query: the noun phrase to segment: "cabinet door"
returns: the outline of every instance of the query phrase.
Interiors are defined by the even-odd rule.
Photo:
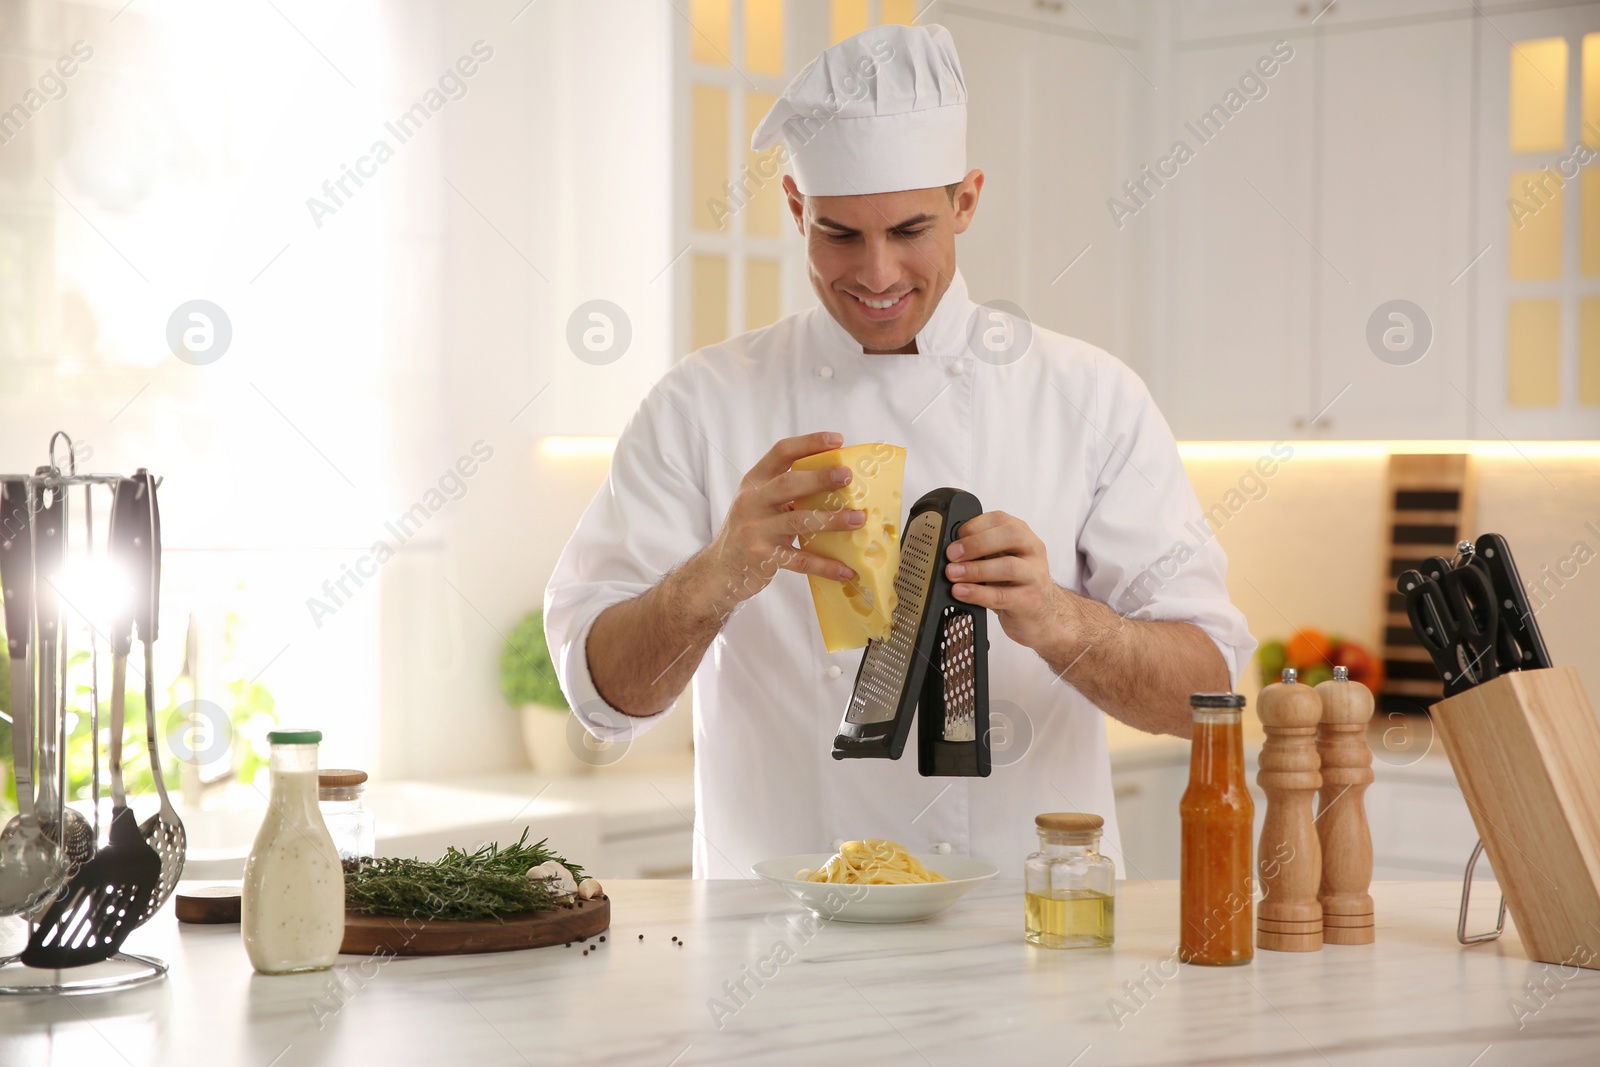
[[[1024,108],[1031,113],[1022,174],[1026,212],[1020,232],[1024,298],[1018,298],[1035,322],[1102,347],[1142,371],[1137,353],[1131,352],[1126,267],[1133,255],[1132,235],[1110,227],[1105,199],[1125,177],[1125,147],[1139,115],[1139,98],[1154,91],[1129,64],[1147,62],[1135,53],[1126,58],[1106,42],[1049,32],[1033,34],[1028,46],[1032,59]]]
[[[986,0],[938,15],[954,36],[970,91],[968,123],[968,165],[984,170],[986,183],[978,214],[958,243],[959,259],[975,301],[998,298],[1017,303],[1039,325],[1088,341],[1130,361],[1128,321],[1132,321],[1124,276],[1133,238],[1107,226],[1106,197],[1124,177],[1122,158],[1135,118],[1129,96],[1148,90],[1125,56],[1138,51],[1137,41],[1107,23],[1104,37],[1087,26],[1074,8]]]
[[[1179,802],[1186,784],[1186,757],[1179,756],[1164,764],[1132,768],[1114,768],[1112,773],[1113,791],[1123,851],[1118,860],[1118,876],[1126,879],[1153,880],[1177,878],[1180,873],[1181,832]]]
[[[1464,385],[1469,335],[1468,266],[1479,249],[1470,245],[1472,24],[1469,19],[1450,20],[1327,34],[1319,43],[1321,81],[1319,255],[1314,262],[1317,334],[1311,357],[1317,402],[1331,405],[1312,430],[1339,438],[1459,438],[1467,435],[1467,399],[1455,386]]]
[[[986,184],[974,222],[957,241],[957,261],[975,301],[1001,298],[1017,303],[1034,315],[1022,296],[1023,262],[1017,247],[1029,224],[1023,197],[1026,147],[1035,137],[1026,103],[1026,82],[1031,60],[1028,31],[979,11],[941,13],[938,22],[951,31],[969,88],[967,165],[984,171]]]
[[[1309,387],[1310,301],[1313,258],[1312,103],[1315,58],[1306,42],[1293,42],[1293,56],[1265,83],[1267,95],[1247,103],[1217,131],[1200,127],[1201,119],[1239,90],[1239,82],[1273,46],[1262,41],[1180,50],[1174,56],[1169,130],[1156,138],[1165,156],[1179,140],[1194,154],[1124,225],[1129,229],[1166,220],[1169,318],[1158,359],[1163,363],[1158,399],[1179,439],[1270,439],[1300,435],[1293,423],[1315,413]]]

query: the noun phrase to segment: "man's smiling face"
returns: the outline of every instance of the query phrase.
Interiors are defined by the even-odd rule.
[[[869,353],[913,352],[916,335],[926,324],[953,277],[955,266],[955,237],[970,225],[983,183],[982,171],[973,170],[951,191],[938,187],[854,196],[802,196],[789,175],[782,180],[792,214],[807,243],[808,268],[812,286],[828,311]]]

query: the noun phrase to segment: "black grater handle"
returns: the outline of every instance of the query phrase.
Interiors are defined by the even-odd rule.
[[[958,490],[940,490],[949,493],[946,524],[940,540],[937,569],[926,612],[935,621],[927,669],[921,689],[918,713],[918,769],[922,777],[987,777],[991,770],[988,686],[988,609],[956,600],[944,568],[949,545],[959,539],[963,523],[982,514],[982,505],[973,494]],[[974,693],[974,740],[951,741],[944,738],[947,683],[942,646],[945,630],[960,617],[971,619]]]

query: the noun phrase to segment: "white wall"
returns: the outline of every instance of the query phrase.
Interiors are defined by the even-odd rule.
[[[503,636],[524,612],[537,607],[558,553],[603,474],[604,462],[553,467],[538,460],[537,441],[551,434],[615,434],[668,362],[669,277],[653,280],[669,262],[671,123],[668,86],[669,5],[605,0],[582,3],[472,3],[440,5],[440,49],[484,38],[497,52],[474,81],[472,98],[448,114],[438,169],[446,239],[438,298],[443,316],[440,401],[447,439],[461,447],[481,439],[493,446],[495,457],[476,474],[435,549],[385,570],[382,650],[383,773],[391,776],[432,776],[524,766],[516,719],[499,694],[497,667]],[[616,363],[596,367],[577,358],[566,344],[567,319],[577,304],[597,297],[618,303],[632,320],[634,343]]]

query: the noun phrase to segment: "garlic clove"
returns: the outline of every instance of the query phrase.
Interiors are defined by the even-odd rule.
[[[526,873],[526,877],[531,880],[548,880],[555,896],[562,900],[570,900],[577,890],[577,884],[571,872],[557,861],[552,860],[529,869]]]
[[[590,900],[603,896],[603,889],[600,883],[592,878],[587,878],[578,885],[576,892],[579,899]]]

